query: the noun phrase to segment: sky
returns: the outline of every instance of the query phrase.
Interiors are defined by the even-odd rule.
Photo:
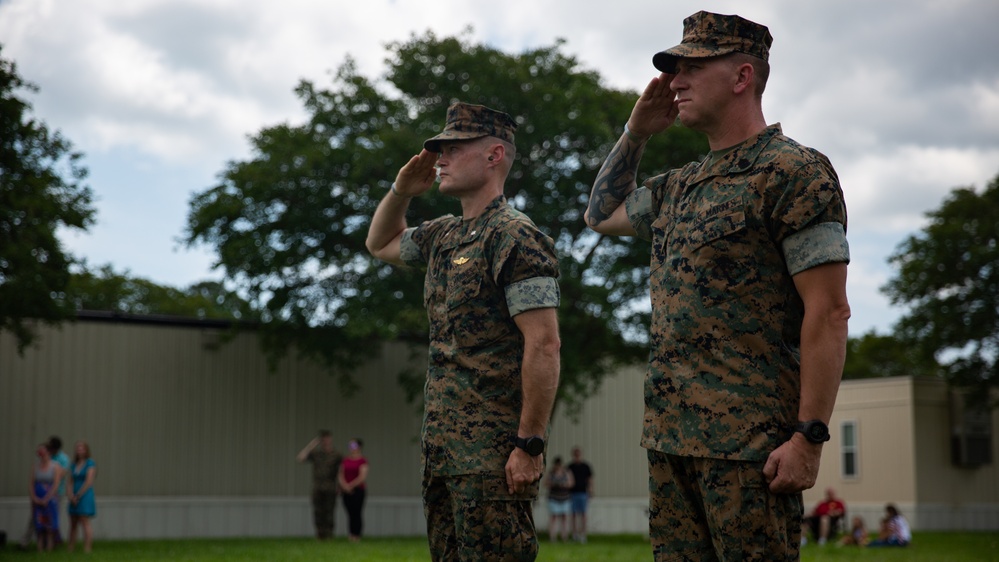
[[[431,30],[440,37],[470,32],[470,39],[512,54],[566,40],[562,50],[602,77],[607,87],[641,91],[653,76],[652,54],[680,42],[683,18],[700,10],[739,15],[768,26],[774,38],[770,59],[772,69],[763,107],[768,123],[780,123],[787,135],[828,155],[840,178],[848,207],[851,254],[847,289],[853,313],[849,334],[886,333],[905,310],[891,305],[880,289],[894,274],[886,258],[926,224],[926,212],[937,209],[955,186],[983,189],[999,172],[999,0],[764,0],[746,1],[540,0],[499,3],[474,0],[325,0],[0,0],[0,57],[16,62],[19,75],[39,87],[38,93],[22,93],[33,106],[33,116],[62,133],[82,154],[96,200],[97,223],[84,233],[67,231],[60,236],[68,251],[95,266],[111,264],[115,270],[179,288],[204,280],[222,278],[209,249],[181,244],[191,195],[214,186],[227,163],[250,157],[248,139],[267,126],[302,123],[306,115],[293,89],[303,79],[325,88],[349,55],[362,75],[375,79],[385,72],[386,45]]]

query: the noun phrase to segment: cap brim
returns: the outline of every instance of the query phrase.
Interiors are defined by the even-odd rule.
[[[678,56],[673,55],[667,51],[663,51],[655,54],[652,61],[655,68],[662,72],[671,74],[675,73]]]
[[[684,43],[655,54],[653,57],[653,63],[654,67],[662,72],[672,74],[676,73],[676,64],[680,58],[707,58],[721,56],[735,51],[735,48],[722,47],[715,45],[708,45],[692,43]]]
[[[451,141],[472,140],[484,137],[489,135],[476,132],[457,132],[447,131],[428,139],[424,143],[424,148],[431,152],[439,152],[441,142]]]

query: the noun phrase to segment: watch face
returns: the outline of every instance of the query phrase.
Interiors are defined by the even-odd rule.
[[[544,442],[542,438],[536,437],[531,437],[527,439],[524,449],[527,453],[532,456],[538,456],[543,452],[544,448]]]
[[[805,431],[806,437],[811,441],[817,443],[824,442],[829,440],[829,434],[827,426],[821,422],[816,421],[806,424]]]

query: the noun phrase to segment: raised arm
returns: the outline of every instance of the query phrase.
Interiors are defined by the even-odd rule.
[[[297,462],[302,463],[306,461],[308,457],[311,452],[318,444],[320,440],[320,436],[316,436],[300,451],[296,457]]]
[[[638,100],[626,125],[627,129],[604,161],[591,190],[591,195],[584,217],[588,226],[596,232],[611,235],[632,235],[636,233],[628,218],[623,204],[626,197],[637,188],[637,169],[649,137],[666,129],[675,121],[678,112],[675,99],[677,94],[669,88],[672,75],[663,74],[652,79]]]
[[[389,263],[403,265],[400,254],[400,242],[407,225],[405,217],[411,198],[426,192],[432,187],[436,177],[435,163],[438,155],[423,149],[420,154],[413,156],[410,160],[399,172],[391,190],[383,197],[372,218],[366,241],[366,247],[373,256]]]

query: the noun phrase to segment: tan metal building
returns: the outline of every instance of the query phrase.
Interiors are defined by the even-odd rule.
[[[995,453],[999,445],[999,412],[983,414],[967,408],[958,395],[949,391],[945,382],[938,379],[894,377],[877,379],[843,381],[830,425],[831,439],[824,447],[822,462],[816,486],[804,494],[807,511],[821,500],[827,488],[832,487],[846,503],[848,516],[861,515],[871,530],[876,530],[887,503],[894,503],[917,529],[999,530],[999,463]]]
[[[335,380],[314,366],[293,357],[283,360],[274,373],[268,370],[254,335],[245,333],[219,346],[226,327],[220,322],[86,314],[60,328],[40,327],[39,344],[19,356],[11,334],[0,331],[0,528],[15,540],[27,525],[29,472],[35,446],[54,434],[61,436],[69,453],[75,440],[88,440],[98,466],[96,534],[98,538],[156,538],[226,536],[307,536],[313,534],[308,500],[310,469],[293,458],[319,428],[329,428],[341,449],[351,437],[362,437],[371,467],[364,533],[375,537],[425,534],[421,502],[418,437],[421,415],[418,405],[407,403],[394,375],[411,360],[421,369],[426,355],[411,359],[409,349],[395,342],[371,351],[371,361],[354,373],[363,390],[343,399]],[[898,378],[843,383],[817,487],[806,494],[806,506],[818,501],[824,487],[835,486],[852,513],[863,514],[873,527],[886,501],[895,502],[917,529],[999,529],[999,470],[995,461],[973,467],[954,467],[950,457],[953,403],[942,382]],[[581,446],[595,473],[595,494],[589,517],[593,533],[645,533],[647,529],[647,479],[645,451],[639,447],[642,415],[642,367],[617,372],[584,406],[577,422],[557,414],[552,429],[548,457],[567,456],[574,445]],[[991,452],[997,449],[997,415],[987,419]],[[544,499],[535,507],[539,528],[548,523]],[[337,512],[337,535],[346,530],[343,510]]]

